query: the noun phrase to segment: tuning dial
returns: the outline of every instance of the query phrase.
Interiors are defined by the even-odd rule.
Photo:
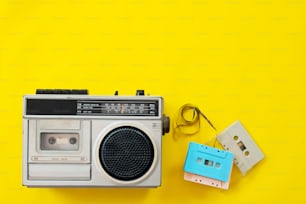
[[[169,133],[170,127],[170,118],[168,116],[164,115],[163,114],[162,125],[162,135],[163,135],[167,133]]]

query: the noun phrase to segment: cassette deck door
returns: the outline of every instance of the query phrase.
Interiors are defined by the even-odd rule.
[[[42,119],[40,120],[29,120],[29,136],[28,140],[29,145],[28,152],[29,150],[28,163],[91,163],[90,153],[91,147],[90,139],[91,141],[90,128],[91,122],[87,120],[51,120]]]

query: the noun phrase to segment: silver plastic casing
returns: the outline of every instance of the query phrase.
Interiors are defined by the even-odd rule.
[[[23,108],[22,171],[22,181],[23,185],[31,187],[157,187],[161,185],[161,163],[162,155],[161,148],[163,105],[163,101],[162,97],[146,96],[128,96],[124,97],[116,96],[99,96],[77,95],[26,95],[23,99]],[[114,178],[107,173],[103,168],[99,160],[99,148],[104,137],[112,130],[122,126],[127,126],[137,128],[146,134],[152,143],[154,151],[154,158],[150,167],[144,175],[134,180],[125,181]],[[116,116],[74,115],[28,115],[26,110],[28,99],[48,99],[71,100],[120,100],[124,101],[128,100],[141,101],[153,100],[158,102],[158,113],[153,116],[132,116],[128,115]],[[59,142],[52,150],[45,140],[49,140],[53,134]],[[66,143],[73,137],[77,138],[73,145]]]

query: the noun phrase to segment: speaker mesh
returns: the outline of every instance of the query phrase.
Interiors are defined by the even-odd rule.
[[[106,135],[102,141],[100,146],[99,153],[99,158],[103,168],[110,176],[119,180],[128,181],[134,180],[141,177],[148,171],[152,164],[154,157],[154,151],[152,143],[149,138],[145,133],[140,130],[133,127],[126,126],[122,126],[113,130]]]

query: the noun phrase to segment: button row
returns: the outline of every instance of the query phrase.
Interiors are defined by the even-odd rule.
[[[69,94],[84,95],[88,95],[88,90],[86,89],[37,89],[36,92],[36,94]]]

